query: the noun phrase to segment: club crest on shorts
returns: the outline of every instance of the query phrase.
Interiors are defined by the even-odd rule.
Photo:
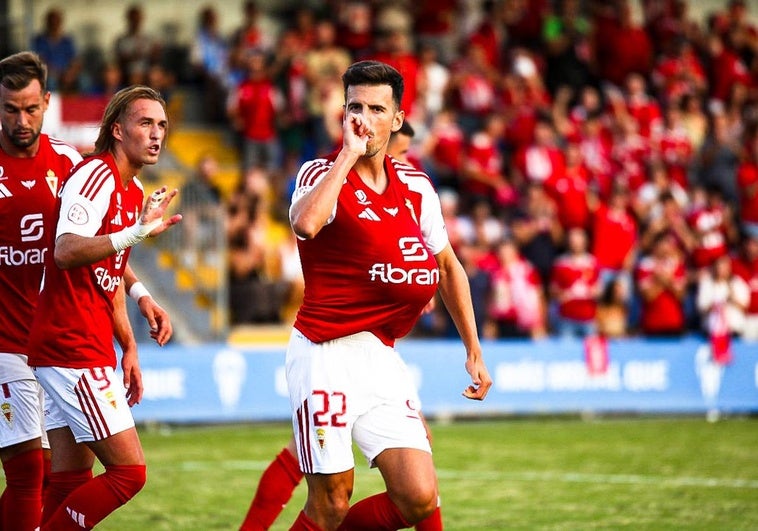
[[[316,435],[318,444],[320,449],[324,451],[326,444],[326,430],[322,428],[318,428],[316,431]]]
[[[113,392],[109,390],[109,391],[106,392],[105,396],[109,403],[113,408],[113,409],[117,409],[117,403],[114,396]]]
[[[12,407],[9,402],[4,402],[0,405],[0,409],[2,412],[3,416],[9,425],[12,425],[14,419],[14,415]]]

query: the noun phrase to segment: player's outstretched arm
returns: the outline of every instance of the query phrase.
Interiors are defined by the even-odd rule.
[[[467,275],[449,243],[436,257],[440,271],[440,281],[439,288],[442,299],[460,335],[466,349],[467,358],[464,366],[471,377],[472,384],[463,391],[463,396],[470,399],[483,400],[492,385],[492,381],[483,359],[482,350],[478,337]]]

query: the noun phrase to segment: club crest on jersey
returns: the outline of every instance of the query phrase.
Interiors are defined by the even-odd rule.
[[[386,212],[392,216],[394,217],[398,214],[399,208],[397,207],[390,208],[384,207],[385,212]]]
[[[23,186],[29,190],[31,190],[34,186],[36,183],[36,181],[34,180],[22,180],[21,183]]]
[[[3,416],[8,424],[12,425],[14,419],[14,415],[12,407],[9,402],[4,402],[0,405],[0,409],[2,412]]]
[[[368,200],[367,196],[364,190],[356,190],[355,193],[356,198],[358,199],[358,203],[362,205],[367,205],[371,204],[371,200]]]
[[[58,187],[59,179],[58,177],[52,169],[48,169],[45,179],[48,186],[54,198],[57,194]]]

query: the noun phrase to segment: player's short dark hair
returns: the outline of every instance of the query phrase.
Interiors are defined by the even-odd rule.
[[[346,93],[349,86],[368,85],[388,85],[391,87],[393,100],[399,110],[404,90],[404,81],[402,76],[396,69],[389,65],[378,61],[360,61],[351,65],[342,76],[343,86]]]
[[[15,91],[23,89],[28,86],[31,81],[35,79],[39,80],[43,93],[46,89],[47,73],[47,67],[36,53],[29,51],[23,51],[9,56],[0,61],[0,84],[6,88]]]
[[[105,109],[100,127],[98,136],[95,143],[95,148],[92,154],[101,154],[112,151],[115,145],[116,141],[112,133],[113,126],[118,122],[122,120],[130,106],[134,102],[141,99],[146,99],[156,101],[160,103],[166,112],[166,103],[160,93],[151,87],[140,85],[133,85],[120,90],[113,96]]]
[[[406,120],[404,120],[400,128],[392,134],[398,134],[406,136],[413,138],[415,135],[415,131],[411,124]]]

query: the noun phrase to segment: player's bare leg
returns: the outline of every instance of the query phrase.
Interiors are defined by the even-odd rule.
[[[308,495],[304,509],[291,529],[298,530],[320,529],[324,531],[332,531],[337,529],[347,513],[349,508],[349,501],[352,494],[354,482],[354,468],[347,471],[335,474],[306,474],[305,478],[308,485]]]
[[[376,457],[375,461],[385,481],[387,491],[362,500],[351,507],[340,528],[342,530],[388,530],[409,527],[431,516],[437,508],[437,499],[436,477],[431,454],[422,450],[406,448],[395,448],[385,450]]]

